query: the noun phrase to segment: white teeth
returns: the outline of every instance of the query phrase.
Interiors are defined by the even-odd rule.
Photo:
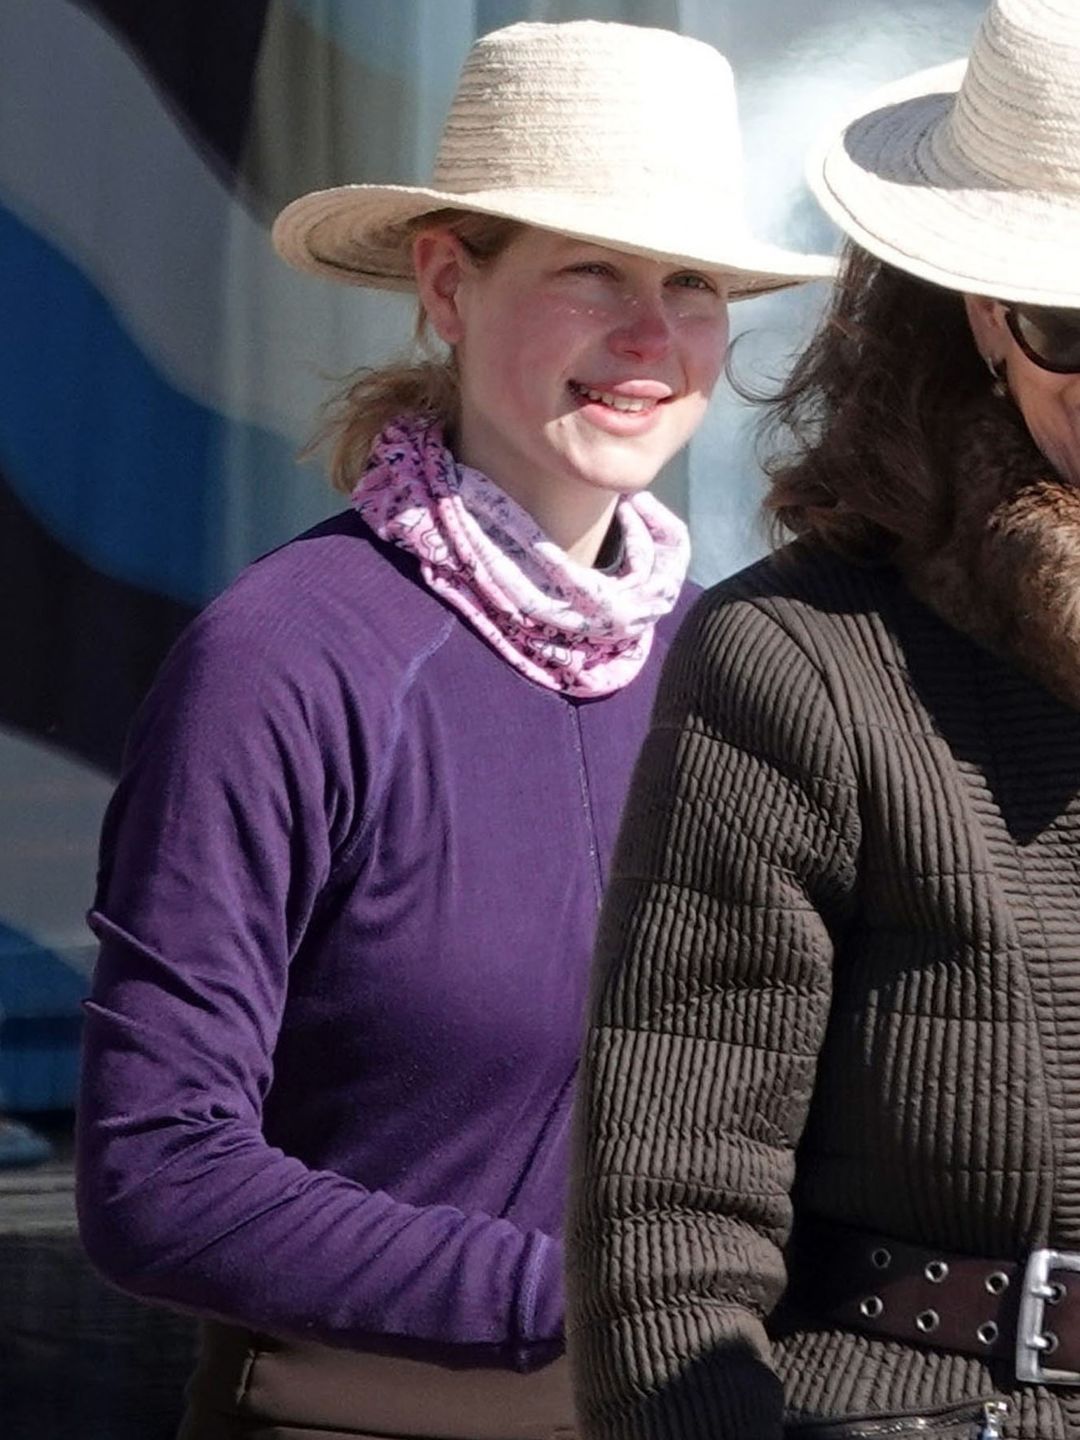
[[[604,392],[575,384],[578,393],[594,403],[600,403],[621,411],[640,412],[653,408],[657,402],[651,399],[628,397],[615,394],[611,392]]]

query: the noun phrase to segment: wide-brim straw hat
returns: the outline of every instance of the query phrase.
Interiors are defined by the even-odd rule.
[[[863,248],[900,269],[947,288],[1019,303],[1080,308],[1080,0],[994,0],[981,23],[969,58],[919,73],[873,94],[810,158],[807,177],[818,199],[832,219]]]
[[[293,266],[343,282],[392,290],[414,289],[410,223],[447,207],[507,218],[618,250],[729,275],[732,298],[834,275],[835,263],[826,257],[797,255],[752,237],[743,214],[741,149],[732,72],[725,58],[710,45],[670,31],[597,21],[518,23],[477,40],[465,64],[444,130],[430,186],[346,185],[307,194],[285,207],[271,232],[276,249]]]

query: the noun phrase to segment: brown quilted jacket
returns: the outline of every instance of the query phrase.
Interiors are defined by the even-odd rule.
[[[583,1435],[592,1440],[770,1440],[808,1418],[941,1412],[919,1435],[976,1434],[949,1416],[988,1396],[1011,1399],[1007,1436],[1080,1437],[1080,1391],[1021,1387],[979,1360],[814,1325],[780,1302],[793,1210],[974,1256],[1019,1257],[1035,1244],[1080,1249],[1080,713],[936,617],[889,568],[870,570],[809,553],[766,561],[703,596],[675,645],[629,802],[601,924],[593,1012],[581,1085],[569,1242],[569,1337]]]

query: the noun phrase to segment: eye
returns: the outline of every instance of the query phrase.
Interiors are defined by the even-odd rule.
[[[572,273],[591,275],[607,278],[615,277],[615,268],[606,262],[596,261],[587,261],[569,267]]]
[[[718,293],[717,284],[706,276],[696,272],[682,272],[671,277],[668,283],[678,287],[714,293]]]

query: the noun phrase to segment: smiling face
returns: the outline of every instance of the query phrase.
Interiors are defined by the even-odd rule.
[[[461,384],[461,419],[456,458],[484,472],[526,506],[543,491],[563,493],[569,505],[585,494],[604,504],[649,486],[660,469],[689,439],[700,422],[723,363],[728,337],[727,310],[722,277],[630,255],[534,229],[524,229],[490,265],[476,265],[449,231],[428,232],[418,239],[415,256],[423,303],[438,333],[455,349]]]
[[[1042,368],[1031,358],[1010,326],[1007,306],[998,301],[982,297],[966,296],[965,300],[971,325],[981,352],[998,365],[1007,381],[1009,393],[1021,412],[1032,438],[1060,476],[1080,488],[1080,373],[1060,374]],[[1080,326],[1080,313],[1075,318]]]

